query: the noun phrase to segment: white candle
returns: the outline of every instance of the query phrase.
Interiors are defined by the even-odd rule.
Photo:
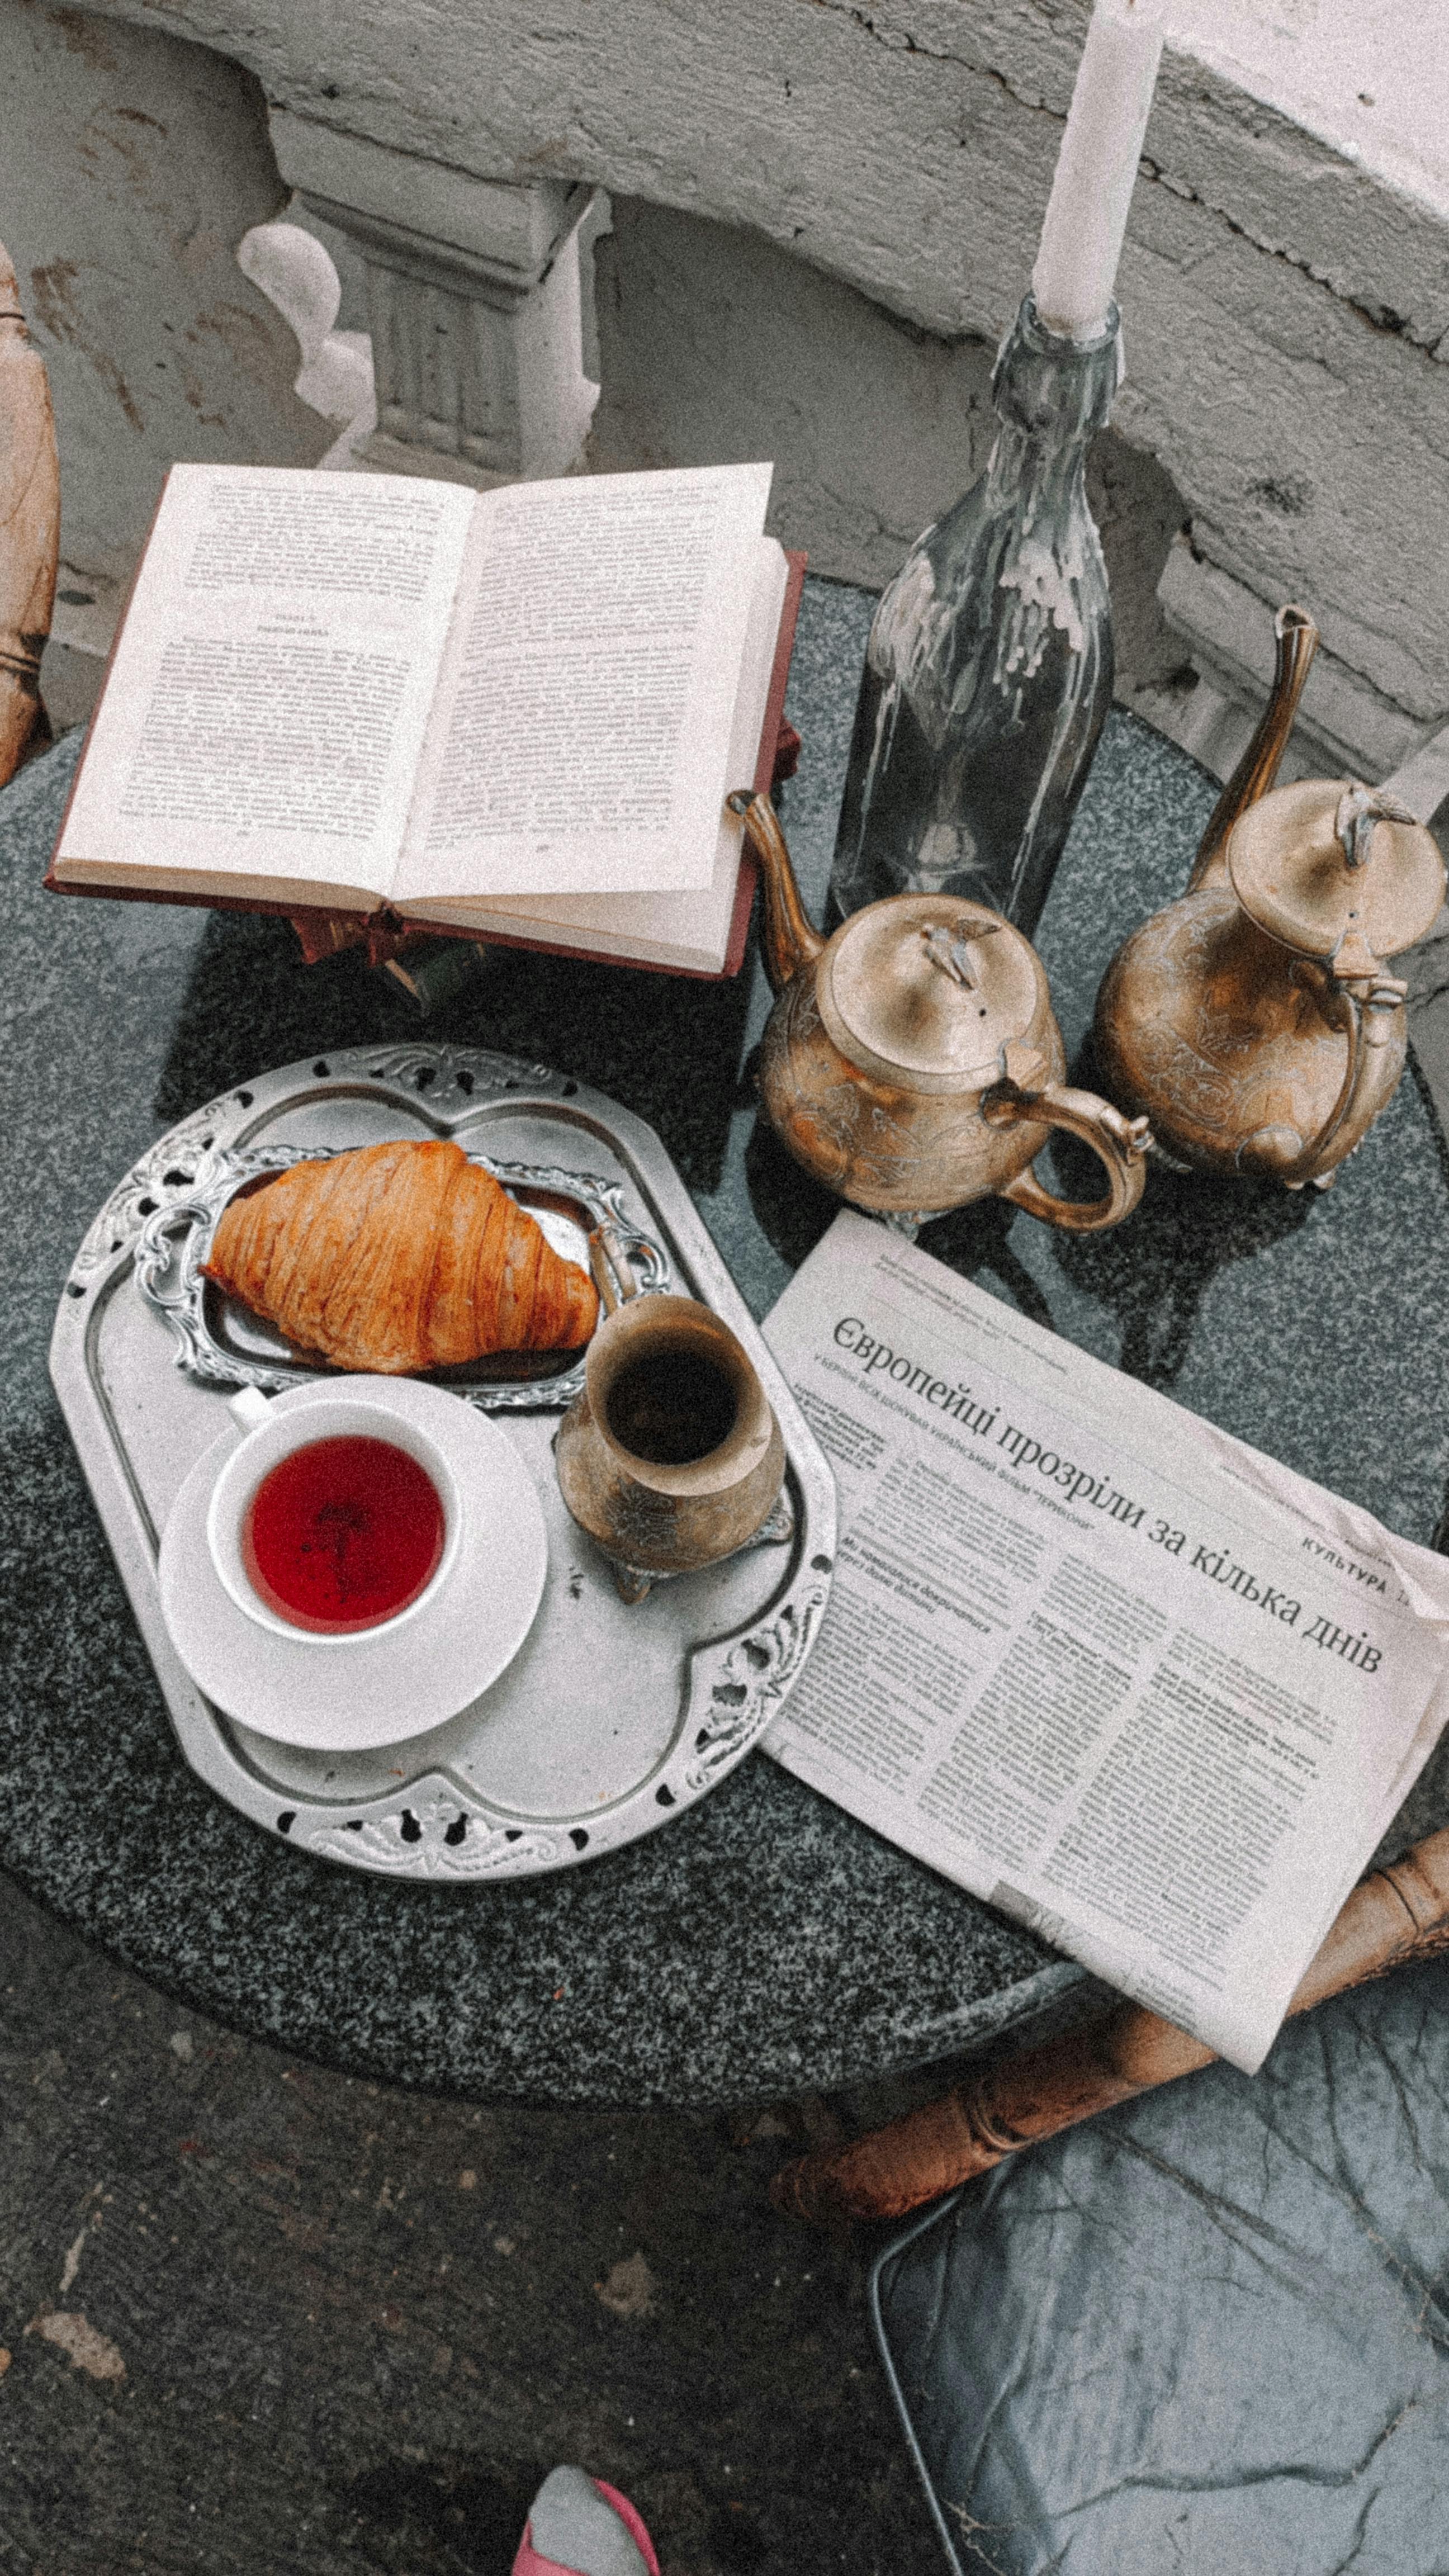
[[[1074,90],[1033,275],[1033,290],[1040,319],[1054,332],[1080,340],[1097,337],[1105,327],[1156,80],[1163,39],[1161,0],[1097,0]]]

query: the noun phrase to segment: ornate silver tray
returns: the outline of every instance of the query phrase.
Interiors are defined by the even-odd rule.
[[[618,1104],[545,1068],[489,1053],[415,1045],[357,1049],[269,1074],[207,1105],[172,1130],[125,1176],[85,1235],[61,1299],[51,1349],[52,1378],[189,1764],[243,1814],[312,1853],[390,1876],[453,1882],[518,1877],[579,1864],[663,1824],[723,1779],[766,1730],[800,1671],[826,1606],[835,1547],[835,1492],[825,1461],[657,1136]],[[434,1733],[367,1754],[316,1754],[280,1746],[230,1721],[196,1690],[176,1658],[161,1617],[155,1572],[160,1533],[185,1474],[228,1422],[227,1393],[241,1382],[280,1387],[309,1372],[309,1363],[255,1323],[209,1308],[197,1276],[214,1213],[247,1176],[301,1156],[407,1135],[455,1137],[532,1206],[559,1249],[606,1211],[636,1251],[653,1287],[677,1287],[708,1302],[743,1340],[767,1387],[785,1438],[794,1535],[658,1589],[634,1608],[621,1603],[607,1565],[564,1511],[552,1470],[551,1435],[578,1368],[527,1382],[484,1373],[456,1385],[460,1399],[509,1411],[508,1431],[533,1471],[548,1524],[550,1566],[543,1604],[525,1649],[490,1692]]]
[[[230,1200],[247,1185],[302,1161],[323,1160],[346,1147],[272,1146],[208,1150],[193,1187],[157,1204],[142,1226],[134,1254],[137,1286],[172,1326],[178,1363],[196,1376],[233,1387],[247,1383],[272,1392],[330,1374],[325,1363],[295,1348],[259,1317],[222,1293],[203,1273],[219,1218]],[[658,1245],[628,1225],[621,1184],[551,1166],[511,1162],[479,1154],[468,1158],[485,1166],[535,1219],[559,1255],[587,1268],[589,1231],[607,1222],[618,1235],[643,1290],[668,1286],[668,1263]],[[461,1367],[427,1373],[432,1382],[448,1385],[483,1410],[565,1409],[583,1384],[584,1355],[521,1352],[492,1355]]]

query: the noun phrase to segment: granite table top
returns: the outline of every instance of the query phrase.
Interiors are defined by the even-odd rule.
[[[47,896],[40,882],[78,748],[69,737],[0,795],[6,941],[0,959],[0,1154],[4,1615],[0,1639],[0,1863],[30,1893],[153,1982],[232,2026],[354,2073],[482,2100],[696,2106],[741,2104],[857,2082],[949,2054],[1042,2007],[1081,1973],[755,1754],[706,1799],[642,1843],[556,1877],[493,1887],[384,1882],[289,1849],[223,1805],[184,1765],[51,1391],[45,1352],[74,1247],[116,1178],[188,1109],[272,1066],[404,1029],[392,988],[350,955],[305,969],[287,925],[258,918]],[[1155,1169],[1143,1210],[1119,1233],[1073,1239],[991,1200],[929,1227],[925,1247],[1035,1318],[1428,1541],[1442,1517],[1449,1473],[1449,1174],[1434,1111],[1412,1074],[1330,1193],[1184,1182]],[[750,1061],[768,1003],[758,969],[721,986],[498,950],[427,1035],[547,1060],[611,1093],[657,1127],[756,1314],[763,1314],[834,1213],[756,1117]],[[1125,714],[1113,714],[1039,936],[1070,1054],[1083,1039],[1101,970],[1129,926],[1179,891],[1216,789],[1191,761]],[[782,810],[807,890],[818,898],[828,864],[870,601],[862,592],[808,583],[788,709],[806,748]],[[1399,1848],[1449,1815],[1449,1769],[1435,1762],[1394,1832]]]

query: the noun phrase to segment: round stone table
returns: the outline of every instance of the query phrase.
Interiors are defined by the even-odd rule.
[[[0,1690],[0,1861],[28,1892],[153,1982],[234,2027],[360,2075],[476,2098],[629,2105],[746,2103],[863,2080],[949,2053],[1039,2008],[1080,1974],[1026,1934],[898,1852],[756,1753],[699,1805],[635,1846],[558,1876],[495,1887],[386,1882],[291,1850],[223,1805],[184,1765],[52,1395],[45,1351],[72,1252],[115,1179],[186,1111],[271,1066],[400,1031],[390,987],[350,956],[305,969],[284,923],[45,895],[40,883],[78,746],[67,740],[0,795],[3,1208],[4,1677]],[[1074,1240],[992,1201],[929,1228],[925,1246],[1024,1311],[1427,1541],[1441,1519],[1449,1470],[1449,1199],[1438,1127],[1413,1075],[1331,1193],[1298,1195],[1151,1178],[1144,1210],[1117,1234]],[[658,1128],[756,1314],[763,1314],[834,1212],[756,1123],[749,1059],[766,1007],[758,973],[716,986],[496,951],[467,995],[429,1024],[428,1035],[547,1060],[611,1093]],[[1039,937],[1070,1051],[1079,1043],[1106,958],[1133,922],[1180,890],[1215,789],[1194,765],[1128,717],[1113,716]],[[824,884],[869,603],[860,593],[808,585],[789,709],[807,747],[784,817],[811,896]],[[1400,1846],[1449,1816],[1449,1788],[1432,1765],[1395,1833]]]

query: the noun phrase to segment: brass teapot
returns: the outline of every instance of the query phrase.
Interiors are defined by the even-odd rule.
[[[760,865],[764,890],[763,957],[776,1001],[761,1044],[760,1088],[767,1114],[792,1155],[825,1186],[860,1208],[910,1224],[995,1192],[1052,1225],[1084,1233],[1115,1225],[1135,1208],[1143,1194],[1147,1122],[1127,1119],[1103,1099],[1064,1084],[1065,1058],[1043,968],[1027,938],[980,902],[943,894],[906,893],[879,901],[850,916],[827,941],[808,921],[774,809],[764,795],[741,792],[730,797]],[[1106,1195],[1087,1202],[1067,1201],[1044,1187],[1030,1168],[1054,1128],[1070,1130],[1094,1150],[1108,1174]]]
[[[1276,681],[1264,717],[1213,811],[1185,895],[1141,926],[1117,952],[1100,987],[1095,1020],[1096,1057],[1106,1089],[1128,1113],[1149,1116],[1156,1145],[1170,1163],[1212,1173],[1271,1176],[1290,1188],[1326,1187],[1394,1093],[1406,1058],[1405,987],[1382,963],[1425,935],[1445,898],[1445,869],[1433,838],[1396,798],[1349,779],[1273,786],[1318,640],[1317,628],[1301,607],[1278,613]]]

